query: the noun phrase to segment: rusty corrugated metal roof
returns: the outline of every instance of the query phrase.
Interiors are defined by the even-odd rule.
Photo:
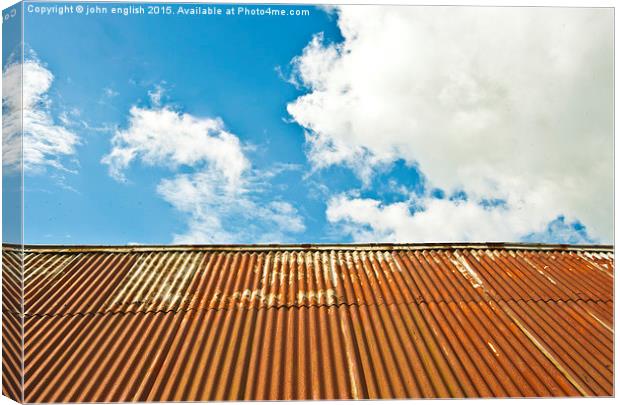
[[[182,246],[160,247],[27,247],[24,253],[24,393],[26,402],[168,401],[238,399],[507,397],[613,395],[613,250],[609,247],[477,244],[430,244],[417,245]],[[2,366],[8,393],[18,390],[18,351]],[[14,352],[18,329],[3,321],[3,339]],[[19,320],[19,306],[3,302],[5,313]],[[6,246],[4,264],[12,260]]]
[[[23,335],[23,316],[22,299],[23,295],[22,282],[23,271],[22,260],[23,255],[18,251],[13,249],[3,250],[2,261],[2,394],[17,401],[23,401],[22,383]]]

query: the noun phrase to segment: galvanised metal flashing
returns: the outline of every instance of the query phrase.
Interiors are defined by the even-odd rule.
[[[45,245],[32,244],[22,245],[3,244],[4,249],[17,249],[41,253],[48,252],[87,252],[91,251],[102,252],[135,252],[158,251],[265,251],[280,250],[297,251],[314,250],[318,251],[341,250],[379,251],[388,250],[415,250],[444,249],[480,249],[485,248],[515,250],[538,250],[543,251],[560,250],[614,252],[614,245],[587,244],[547,244],[525,243],[482,242],[470,243],[358,243],[294,244],[210,244],[188,245]]]

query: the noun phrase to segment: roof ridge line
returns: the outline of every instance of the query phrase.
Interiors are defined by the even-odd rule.
[[[344,243],[324,244],[253,244],[173,245],[69,245],[3,244],[3,249],[23,251],[23,252],[50,253],[101,252],[139,252],[162,251],[245,251],[249,252],[256,251],[318,251],[341,250],[369,250],[373,251],[394,250],[437,250],[480,249],[527,250],[548,251],[579,251],[614,252],[614,245],[582,245],[496,242],[458,242],[456,243],[369,243],[359,244],[355,243],[349,244]]]

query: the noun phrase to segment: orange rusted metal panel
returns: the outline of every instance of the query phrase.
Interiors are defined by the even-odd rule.
[[[248,399],[441,398],[486,397],[613,396],[613,249],[601,246],[575,247],[545,245],[449,244],[411,245],[192,246],[146,247],[26,247],[24,254],[23,308],[18,305],[22,289],[7,276],[20,267],[10,246],[4,248],[3,321],[3,393],[19,400],[22,376],[24,402],[190,401]],[[21,318],[23,322],[23,371],[21,367]]]
[[[2,261],[2,394],[18,402],[23,402],[23,383],[22,379],[23,373],[23,280],[23,256],[22,249],[16,246],[3,250]]]

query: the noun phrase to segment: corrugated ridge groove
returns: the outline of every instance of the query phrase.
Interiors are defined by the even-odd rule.
[[[589,358],[579,353],[579,349],[584,349],[591,355],[595,354],[593,350],[588,350],[588,345],[582,341],[582,345],[576,344],[570,334],[566,335],[569,341],[568,345],[557,345],[559,338],[556,321],[551,317],[546,317],[530,305],[527,305],[534,310],[524,313],[525,318],[518,320],[515,316],[514,308],[501,300],[493,289],[481,284],[484,292],[489,298],[496,299],[505,311],[519,326],[535,344],[571,382],[582,394],[607,395],[613,390],[613,374],[610,378],[607,372],[608,366],[599,362],[593,365],[589,362]],[[545,332],[550,331],[551,335],[542,340],[538,338],[541,332],[539,324],[546,324]],[[531,314],[534,314],[535,321],[522,323],[523,319],[531,320]],[[523,301],[517,300],[513,302],[521,306]],[[470,270],[473,276],[477,276],[474,270]],[[468,263],[462,262],[468,268]]]

